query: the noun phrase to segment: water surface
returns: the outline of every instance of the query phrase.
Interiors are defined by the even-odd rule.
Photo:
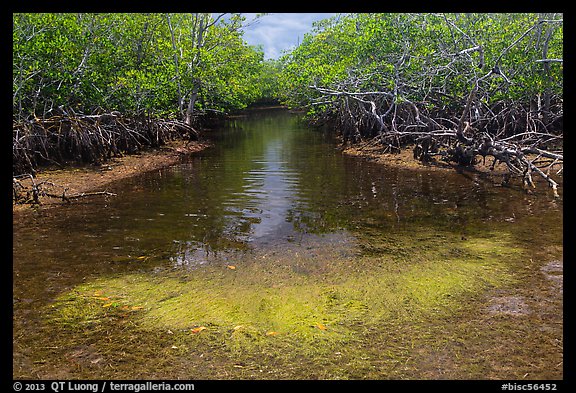
[[[323,274],[332,277],[335,261],[345,260],[351,271],[366,269],[363,264],[353,265],[358,257],[404,256],[407,266],[426,256],[426,241],[435,241],[437,245],[452,241],[494,236],[495,230],[504,234],[511,248],[518,247],[524,254],[514,260],[513,270],[523,265],[522,275],[537,275],[539,285],[549,285],[540,269],[549,262],[562,259],[562,200],[554,200],[543,183],[530,195],[514,187],[502,188],[497,181],[470,174],[404,170],[386,167],[341,154],[333,137],[325,131],[308,129],[295,114],[278,111],[257,111],[231,121],[223,129],[211,132],[216,146],[175,165],[114,184],[110,190],[119,195],[113,198],[91,200],[29,214],[26,219],[15,220],[13,227],[14,377],[49,378],[59,375],[57,369],[68,369],[64,377],[74,376],[62,346],[54,345],[52,351],[50,327],[45,327],[46,311],[61,295],[94,280],[121,275],[142,274],[146,277],[159,277],[178,272],[196,277],[219,268],[241,270],[243,263],[251,266],[252,276],[243,278],[258,280],[258,272],[273,268],[270,258],[304,280],[319,280]],[[85,364],[79,375],[98,378],[103,372],[98,362]],[[393,375],[361,373],[354,378]],[[154,377],[170,379],[175,376],[167,371]],[[455,256],[443,250],[436,251],[450,258]],[[346,277],[346,270],[339,270],[338,277]],[[552,370],[546,377],[559,376]],[[288,378],[309,377],[287,374]]]

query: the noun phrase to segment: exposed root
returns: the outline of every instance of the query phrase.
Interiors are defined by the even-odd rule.
[[[80,162],[97,163],[127,154],[134,153],[146,146],[156,147],[164,145],[167,141],[179,138],[197,141],[199,134],[194,128],[180,121],[155,119],[148,117],[133,118],[124,116],[118,112],[90,115],[64,114],[44,119],[35,118],[30,121],[13,121],[13,176],[28,173],[34,174],[38,166],[44,164],[52,164],[61,165],[67,162]]]

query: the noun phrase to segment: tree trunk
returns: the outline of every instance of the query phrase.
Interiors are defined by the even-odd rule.
[[[189,126],[193,125],[192,124],[192,117],[194,110],[195,103],[197,99],[199,88],[199,84],[196,82],[190,98],[186,112],[185,120],[185,124]]]
[[[180,76],[178,56],[178,52],[175,39],[174,32],[170,17],[170,14],[167,13],[166,16],[169,29],[171,36],[172,49],[174,53],[175,72],[175,76],[177,84],[178,104],[178,112],[180,115],[182,114],[183,104],[184,101],[181,92]]]
[[[193,41],[195,39],[195,54],[192,62],[193,68],[198,67],[201,63],[201,50],[204,44],[204,40],[207,28],[207,19],[210,14],[195,14],[195,22],[191,32]],[[197,99],[200,85],[198,78],[195,78],[193,85],[193,89],[188,104],[185,117],[185,124],[191,127],[195,103]],[[196,24],[198,24],[198,29],[196,29]]]

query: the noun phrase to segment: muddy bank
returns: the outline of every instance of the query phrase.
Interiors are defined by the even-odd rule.
[[[94,165],[70,166],[62,168],[46,168],[38,171],[35,182],[48,181],[62,187],[68,188],[67,194],[74,194],[100,191],[104,191],[110,183],[139,174],[175,164],[184,156],[196,153],[203,150],[212,145],[208,140],[190,142],[182,140],[173,140],[158,149],[143,150],[137,154],[116,157],[100,165]],[[67,203],[60,199],[45,197],[41,199],[42,207],[48,207]],[[31,209],[31,204],[13,204],[13,213],[23,212]],[[39,207],[35,204],[34,208]]]

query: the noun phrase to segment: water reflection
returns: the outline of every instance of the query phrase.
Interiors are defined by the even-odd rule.
[[[481,225],[496,223],[517,224],[522,217],[539,214],[543,223],[561,220],[562,201],[553,201],[544,184],[531,196],[514,189],[496,187],[493,181],[452,173],[441,173],[384,168],[380,165],[341,155],[331,137],[322,132],[308,129],[299,123],[298,116],[283,112],[265,112],[237,121],[214,135],[215,147],[178,165],[153,172],[119,183],[111,190],[119,195],[109,200],[98,200],[59,208],[56,215],[46,212],[38,214],[32,222],[18,222],[14,228],[14,265],[17,272],[41,272],[23,276],[39,285],[45,271],[69,272],[71,282],[89,275],[121,270],[147,269],[165,265],[177,268],[185,266],[202,266],[212,261],[223,262],[245,253],[265,249],[298,247],[315,243],[334,244],[342,240],[362,236],[365,231],[376,229],[381,233],[407,229],[414,225],[464,232],[470,224]]]
[[[287,219],[287,212],[293,207],[296,197],[295,190],[298,184],[298,177],[296,173],[287,167],[288,162],[282,159],[282,153],[285,145],[280,138],[276,137],[268,142],[262,157],[257,157],[252,161],[257,167],[247,172],[244,181],[243,191],[235,196],[241,197],[246,196],[249,200],[243,200],[243,206],[236,206],[239,199],[232,199],[227,202],[232,211],[240,212],[252,225],[244,235],[245,241],[253,241],[275,233],[285,232],[291,226]]]
[[[215,148],[179,166],[172,168],[164,177],[173,179],[164,183],[164,197],[171,196],[171,210],[181,207],[187,211],[184,216],[189,217],[191,222],[185,233],[175,234],[175,253],[181,255],[173,260],[179,264],[197,260],[205,260],[205,256],[216,257],[219,251],[235,249],[239,251],[261,247],[273,247],[301,241],[307,234],[318,233],[326,234],[342,226],[327,225],[321,220],[316,207],[311,201],[317,197],[303,180],[315,172],[311,159],[336,157],[338,152],[333,149],[327,150],[322,141],[329,143],[327,136],[307,130],[299,125],[297,117],[284,113],[278,113],[272,116],[249,118],[242,122],[242,128],[230,128],[215,136],[218,140]],[[338,169],[331,165],[330,172],[338,179],[343,168]],[[167,189],[174,186],[175,190]]]
[[[79,284],[112,277],[148,277],[171,286],[168,276],[200,279],[201,285],[233,266],[232,280],[250,274],[251,281],[267,283],[262,287],[256,285],[249,291],[270,288],[282,277],[307,291],[309,282],[317,284],[336,271],[341,279],[367,277],[356,284],[362,288],[370,283],[371,263],[399,262],[417,266],[430,253],[429,246],[452,255],[450,239],[465,240],[466,231],[476,231],[469,238],[481,238],[497,228],[497,234],[510,235],[510,244],[530,251],[522,260],[532,270],[528,276],[537,279],[542,275],[540,264],[551,261],[557,266],[562,257],[562,200],[553,200],[544,183],[530,196],[516,189],[498,187],[492,180],[454,173],[400,170],[341,155],[329,135],[300,126],[297,116],[282,112],[257,114],[237,121],[214,135],[215,147],[177,165],[120,182],[111,189],[118,197],[92,200],[37,212],[13,223],[13,348],[14,368],[19,375],[60,376],[70,353],[77,353],[81,342],[88,348],[104,349],[106,354],[130,352],[135,336],[125,318],[105,320],[106,334],[96,335],[90,330],[91,324],[82,332],[55,331],[53,322],[46,319],[46,310],[51,310],[52,302],[63,293],[74,295]],[[128,357],[113,365],[121,371],[126,363],[131,371],[143,369]],[[237,281],[227,281],[222,291],[233,290]],[[89,360],[90,372],[98,373],[100,365]],[[377,258],[357,258],[359,252]],[[70,341],[60,341],[69,334]],[[124,296],[116,289],[113,294]]]

